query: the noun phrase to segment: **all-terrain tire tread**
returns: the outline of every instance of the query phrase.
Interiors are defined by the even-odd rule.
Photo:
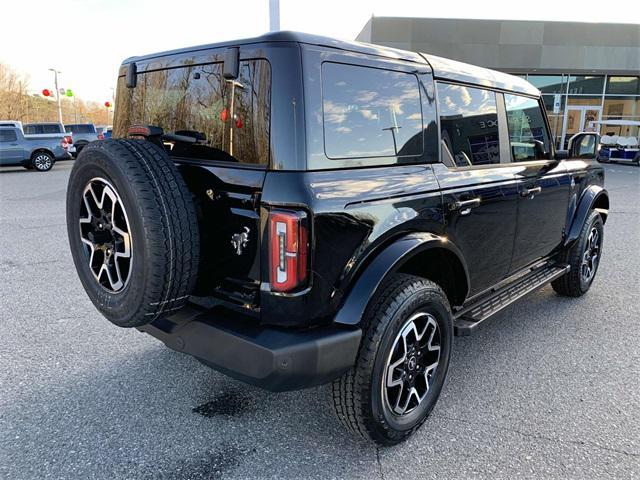
[[[559,260],[561,264],[571,266],[570,270],[566,274],[552,282],[552,287],[556,293],[563,296],[574,297],[581,297],[585,292],[581,285],[581,271],[580,266],[581,264],[585,238],[589,230],[594,223],[601,220],[600,214],[593,209],[587,217],[581,230],[577,241],[572,244],[570,248],[566,248],[561,254]]]
[[[363,439],[370,440],[380,443],[385,443],[372,426],[370,415],[367,411],[370,400],[370,375],[379,345],[387,327],[387,322],[380,320],[387,317],[397,310],[405,299],[411,294],[424,289],[440,297],[449,310],[449,304],[446,296],[440,287],[430,280],[406,274],[394,274],[382,287],[368,306],[363,317],[361,326],[363,331],[363,336],[357,356],[356,365],[341,377],[333,381],[331,385],[331,398],[333,408],[340,422],[350,431]],[[428,413],[422,421],[410,430],[401,433],[401,437],[390,443],[396,443],[413,434],[428,417]]]
[[[77,161],[78,165],[96,149],[108,149],[110,158],[119,164],[136,198],[147,243],[146,256],[149,273],[144,290],[145,297],[138,310],[119,322],[119,326],[128,327],[140,326],[172,313],[183,307],[196,284],[200,250],[197,217],[192,195],[169,155],[156,145],[144,140],[118,139],[91,143],[84,147]]]

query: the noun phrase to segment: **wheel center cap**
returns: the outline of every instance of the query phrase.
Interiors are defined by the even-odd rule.
[[[413,370],[416,368],[417,362],[416,357],[414,356],[412,356],[409,360],[407,365],[409,369],[409,370]]]

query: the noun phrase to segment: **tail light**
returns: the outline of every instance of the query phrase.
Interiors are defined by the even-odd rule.
[[[303,212],[281,211],[271,211],[269,218],[269,231],[270,283],[272,291],[287,292],[298,289],[306,285],[308,274],[308,252],[309,248],[307,215]]]
[[[64,136],[61,140],[60,144],[61,146],[64,150],[68,150],[69,147],[72,143],[71,137],[69,136]]]

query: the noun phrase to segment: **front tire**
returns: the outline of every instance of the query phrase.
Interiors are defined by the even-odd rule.
[[[583,226],[578,239],[573,245],[562,253],[560,262],[570,265],[570,271],[552,283],[552,287],[559,295],[573,297],[580,297],[588,291],[596,275],[602,254],[603,236],[603,219],[597,211],[591,211]]]
[[[385,283],[368,306],[363,319],[363,338],[355,366],[332,384],[332,402],[339,420],[351,431],[359,436],[382,445],[394,445],[407,439],[423,424],[436,404],[447,374],[453,340],[452,315],[447,297],[439,286],[429,280],[405,274],[396,274]]]

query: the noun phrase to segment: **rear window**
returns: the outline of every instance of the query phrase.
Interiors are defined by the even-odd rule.
[[[65,127],[66,132],[70,133],[85,134],[89,134],[96,133],[95,125],[91,124],[73,124],[67,125]]]
[[[423,131],[420,95],[417,77],[413,74],[374,68],[333,63],[324,63],[322,69],[323,107],[325,152],[328,158],[338,159],[371,157],[420,156],[423,152]]]
[[[159,126],[167,133],[191,137],[195,143],[166,141],[165,145],[174,157],[193,158],[240,163],[261,166],[269,164],[270,102],[271,72],[269,63],[265,60],[240,61],[238,78],[234,80],[223,79],[221,63],[183,67],[142,73],[138,75],[137,86],[133,89],[127,89],[123,77],[119,80],[116,114],[113,130],[114,137],[126,137],[129,126],[135,124]]]
[[[6,129],[0,129],[0,142],[14,142],[18,139],[14,130]]]

